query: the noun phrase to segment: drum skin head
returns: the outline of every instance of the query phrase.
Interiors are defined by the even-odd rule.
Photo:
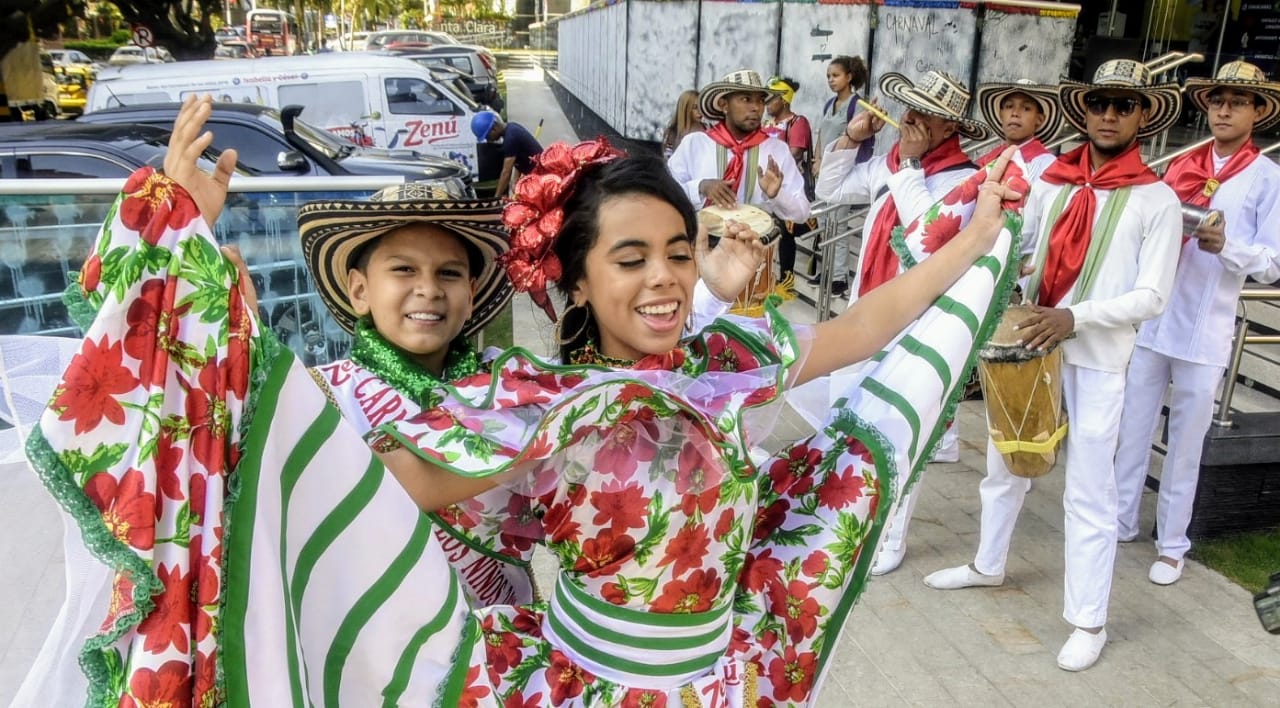
[[[736,221],[745,224],[757,233],[765,245],[769,245],[777,236],[777,228],[772,216],[762,209],[750,205],[740,204],[731,209],[714,206],[706,206],[697,213],[699,223],[707,229],[710,236],[714,239],[722,238],[728,221]]]

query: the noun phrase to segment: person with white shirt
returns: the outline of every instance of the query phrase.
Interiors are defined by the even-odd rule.
[[[708,131],[686,134],[668,160],[668,168],[697,209],[710,204],[730,209],[740,203],[754,205],[785,221],[804,222],[810,215],[810,203],[804,193],[804,179],[787,144],[761,130],[766,101],[777,94],[765,86],[757,71],[741,70],[703,88],[699,96],[699,107],[705,119],[716,122]]]
[[[979,85],[975,95],[975,101],[985,122],[1003,135],[1004,141],[976,161],[979,166],[985,166],[996,159],[1008,145],[1018,146],[1013,160],[1022,170],[1026,180],[1030,185],[1058,158],[1044,146],[1061,130],[1062,112],[1058,103],[1057,86],[1037,84],[1025,78],[1009,83],[991,83]]]
[[[1267,81],[1259,67],[1240,61],[1225,64],[1214,79],[1188,79],[1184,93],[1206,115],[1214,142],[1174,160],[1164,177],[1183,203],[1221,211],[1225,220],[1216,226],[1202,226],[1183,241],[1173,292],[1163,315],[1142,324],[1128,373],[1116,460],[1119,495],[1119,541],[1124,542],[1137,539],[1141,494],[1147,474],[1150,446],[1166,391],[1172,383],[1168,420],[1169,440],[1161,470],[1156,519],[1158,557],[1149,570],[1150,581],[1162,586],[1179,580],[1190,543],[1186,533],[1192,517],[1204,439],[1211,423],[1215,393],[1229,359],[1239,292],[1247,276],[1270,283],[1280,277],[1280,168],[1260,153],[1251,136],[1280,123],[1280,83]]]
[[[846,127],[844,134],[827,145],[815,190],[819,199],[838,204],[871,203],[864,222],[861,253],[849,301],[850,307],[861,296],[899,274],[899,260],[889,241],[894,229],[912,222],[978,169],[960,147],[960,137],[981,141],[990,135],[986,125],[965,118],[970,97],[966,87],[940,71],[928,71],[917,85],[898,73],[886,73],[879,82],[880,92],[907,107],[900,123],[900,138],[887,153],[859,161],[860,148],[883,128],[885,122],[871,111],[859,112]],[[883,575],[898,568],[906,554],[906,532],[917,495],[908,492],[888,526],[871,571],[873,575]],[[958,429],[948,425],[934,462],[956,462],[959,458]]]
[[[1059,131],[1062,123],[1062,113],[1058,105],[1057,87],[1038,85],[1025,79],[1010,83],[992,83],[979,86],[975,100],[986,122],[1005,137],[1001,144],[977,160],[979,167],[994,161],[1010,145],[1019,147],[1012,160],[1021,169],[1027,183],[1032,182],[1057,158],[1042,145]],[[919,481],[906,495],[886,530],[884,542],[873,564],[872,574],[882,575],[895,570],[905,557],[906,539],[919,488]],[[933,458],[933,462],[955,462],[959,460],[958,428],[950,421],[938,452]]]
[[[1063,346],[1062,389],[1070,426],[1067,437],[1064,503],[1065,566],[1063,618],[1075,629],[1057,656],[1058,667],[1072,672],[1087,669],[1097,661],[1108,637],[1105,629],[1116,547],[1118,498],[1114,461],[1127,366],[1135,344],[1137,324],[1161,314],[1172,289],[1181,229],[1180,203],[1174,193],[1142,161],[1138,141],[1161,133],[1176,120],[1182,103],[1177,84],[1152,85],[1148,68],[1132,60],[1112,60],[1100,65],[1091,84],[1064,80],[1058,91],[1067,122],[1089,138],[1085,144],[1057,159],[1032,186],[1024,211],[1023,240],[1034,266],[1028,281],[1027,299],[1037,312],[1021,328],[1023,346],[1034,349]],[[979,548],[973,563],[931,573],[923,582],[938,589],[1002,585],[1013,529],[1031,480],[1013,476],[989,440],[987,475],[980,485],[981,521]]]

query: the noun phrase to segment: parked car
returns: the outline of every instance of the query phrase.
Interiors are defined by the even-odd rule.
[[[101,67],[100,63],[95,61],[81,51],[70,49],[50,49],[43,52],[48,54],[55,65],[70,66],[82,66],[94,71]]]
[[[215,31],[215,41],[221,44],[233,41],[243,41],[246,36],[246,28],[242,25],[225,25]]]
[[[490,52],[483,47],[457,44],[439,44],[430,46],[416,45],[391,45],[387,53],[411,59],[427,66],[445,66],[461,72],[469,90],[477,102],[501,111],[506,101],[500,91],[500,81],[496,60]]]
[[[403,58],[365,54],[355,57],[342,53],[324,53],[311,56],[272,57],[226,61],[185,61],[179,64],[142,64],[104,70],[91,89],[86,112],[134,104],[183,101],[189,95],[211,94],[221,101],[267,105],[279,109],[292,104],[307,106],[307,121],[369,147],[408,148],[461,162],[477,174],[477,143],[469,128],[477,104],[456,95],[450,87],[440,85],[425,66]]]
[[[83,113],[87,100],[88,91],[93,81],[94,75],[91,68],[81,65],[54,65],[53,70],[53,75],[57,83],[57,102],[59,110],[63,113],[77,115]]]
[[[342,35],[338,44],[339,51],[366,51],[366,40],[372,32],[363,31],[358,32],[352,32]]]
[[[254,50],[248,42],[240,40],[223,42],[216,48],[213,57],[216,60],[252,58],[255,56]]]
[[[418,30],[388,30],[371,33],[365,40],[365,50],[370,51],[383,49],[392,44],[403,44],[434,45],[442,43],[441,33]],[[452,38],[445,34],[444,43],[449,43]]]
[[[469,170],[457,162],[404,149],[392,150],[361,147],[346,139],[311,125],[298,118],[303,109],[297,105],[288,106],[282,111],[254,104],[216,103],[206,126],[215,135],[212,148],[218,151],[236,147],[241,165],[256,175],[402,175],[414,181],[459,180],[465,190],[470,188],[471,178]],[[139,123],[153,126],[171,126],[177,115],[180,103],[161,103],[140,105],[96,111],[82,116],[77,122],[100,124]]]
[[[162,166],[171,130],[145,125],[92,125],[63,121],[46,121],[33,123],[0,124],[0,179],[79,178],[124,178],[140,167],[149,165],[158,168]],[[216,153],[207,150],[200,162],[201,169],[212,170],[216,162]]]
[[[165,63],[177,61],[164,47],[150,47],[144,48],[133,45],[125,45],[116,49],[108,60],[108,64],[115,66],[122,66],[140,63]]]

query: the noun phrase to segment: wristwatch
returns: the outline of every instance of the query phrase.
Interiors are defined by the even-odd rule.
[[[911,169],[918,170],[922,169],[922,164],[920,159],[916,157],[910,157],[899,160],[899,169]]]

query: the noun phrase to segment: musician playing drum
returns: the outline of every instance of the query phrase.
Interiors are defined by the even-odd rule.
[[[739,204],[754,205],[785,221],[804,223],[810,215],[810,204],[804,193],[804,182],[788,145],[761,130],[765,102],[775,95],[754,70],[739,70],[701,89],[698,106],[705,118],[718,122],[708,131],[687,134],[668,160],[668,170],[682,186],[695,207],[714,206],[730,211]],[[733,301],[740,293],[715,293],[725,302]],[[772,269],[772,248],[766,258],[765,269]]]
[[[1176,84],[1152,85],[1146,66],[1126,59],[1102,63],[1091,84],[1064,81],[1058,90],[1065,117],[1089,141],[1055,161],[1032,186],[1024,212],[1023,238],[1034,265],[1026,293],[1037,312],[1020,327],[1024,347],[1045,348],[1061,342],[1063,396],[1071,426],[1066,438],[1064,619],[1076,628],[1058,655],[1058,667],[1073,672],[1095,664],[1106,642],[1105,628],[1115,553],[1117,497],[1113,462],[1127,365],[1134,346],[1136,324],[1160,314],[1171,291],[1181,232],[1180,206],[1173,192],[1142,162],[1137,143],[1168,128],[1178,117],[1182,98]],[[1031,481],[1011,474],[993,445],[988,444],[987,475],[979,487],[982,510],[979,548],[974,563],[936,572],[924,578],[927,585],[940,589],[1001,585],[1014,524]]]
[[[1226,224],[1186,231],[1171,299],[1163,314],[1142,324],[1128,375],[1115,465],[1119,494],[1119,541],[1134,541],[1139,535],[1139,502],[1147,473],[1150,445],[1166,390],[1171,383],[1168,446],[1162,466],[1156,516],[1158,557],[1149,570],[1150,581],[1164,586],[1179,580],[1190,544],[1186,532],[1191,519],[1204,437],[1210,426],[1215,392],[1228,362],[1238,296],[1246,275],[1267,283],[1280,277],[1280,166],[1260,154],[1251,136],[1280,123],[1280,83],[1267,81],[1260,68],[1244,62],[1224,64],[1214,79],[1188,79],[1184,94],[1206,115],[1214,141],[1173,161],[1164,178],[1186,206],[1219,210]]]

